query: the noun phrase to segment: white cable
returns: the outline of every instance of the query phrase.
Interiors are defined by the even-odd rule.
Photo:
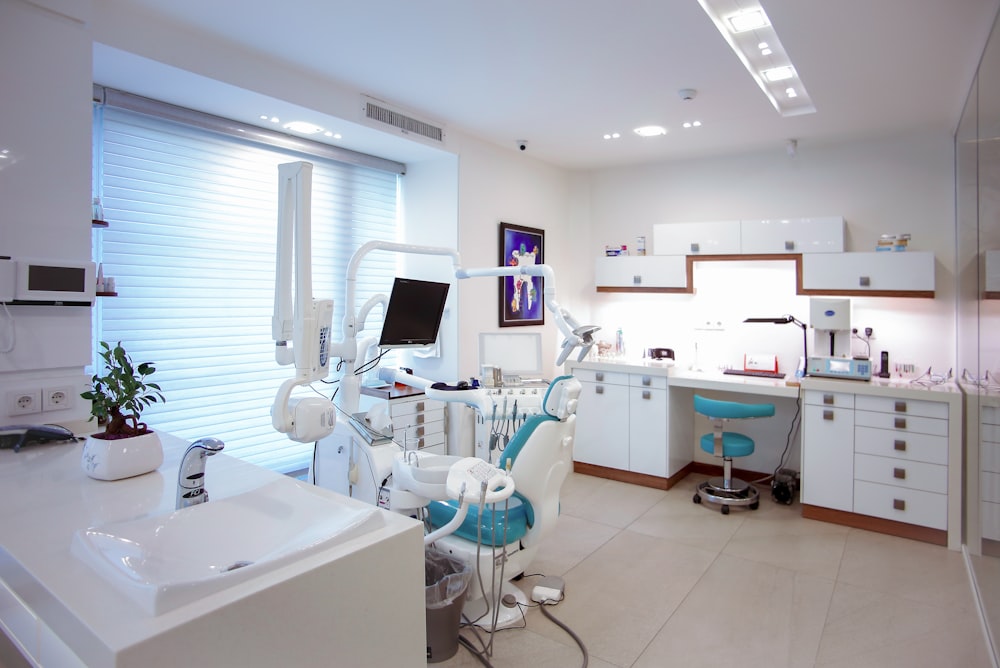
[[[0,303],[3,307],[3,310],[6,315],[8,320],[9,340],[9,345],[2,349],[0,349],[0,353],[9,353],[14,350],[16,341],[15,332],[15,324],[13,316],[10,313],[6,303]]]

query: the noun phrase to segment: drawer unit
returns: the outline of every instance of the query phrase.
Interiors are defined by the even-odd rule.
[[[854,483],[854,512],[861,514],[943,530],[947,529],[947,510],[948,500],[947,495],[874,483],[859,480]]]
[[[894,430],[855,425],[855,452],[886,457],[892,457],[905,461],[918,461],[947,466],[948,442],[947,437],[918,433],[901,433]]]
[[[624,372],[616,372],[600,371],[589,369],[583,369],[575,368],[572,372],[575,377],[582,383],[586,382],[619,385],[630,385],[629,374]]]
[[[363,408],[373,405],[380,401],[386,401],[388,405],[388,414],[393,427],[393,440],[409,449],[419,449],[434,448],[437,453],[446,454],[446,436],[447,426],[445,402],[429,399],[421,394],[415,396],[384,398],[375,398],[363,396]]]
[[[630,386],[636,388],[646,388],[662,390],[667,390],[667,378],[664,376],[656,376],[645,374],[629,374],[629,382]]]
[[[856,481],[863,481],[943,494],[947,494],[947,467],[945,466],[863,454],[855,454],[854,476]]]

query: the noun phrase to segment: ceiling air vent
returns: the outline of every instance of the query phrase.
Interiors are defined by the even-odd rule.
[[[413,117],[399,110],[395,109],[376,99],[362,96],[364,119],[376,124],[387,125],[395,128],[405,134],[417,135],[426,139],[439,143],[443,142],[445,138],[445,133],[443,129],[433,124]]]

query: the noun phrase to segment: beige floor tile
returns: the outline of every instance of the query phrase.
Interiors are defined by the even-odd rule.
[[[726,554],[832,580],[837,577],[849,529],[841,526],[802,518],[800,508],[797,504],[789,506],[768,501],[763,502],[759,512],[749,514],[722,550]]]
[[[618,533],[619,529],[597,522],[593,522],[563,513],[561,514],[554,530],[540,547],[537,555],[528,568],[528,572],[562,576]]]
[[[591,655],[617,665],[630,666],[699,579],[715,557],[714,553],[625,530],[566,574],[566,598],[551,611],[578,634],[588,646]],[[550,630],[538,630],[545,635],[561,642],[573,642],[553,625]],[[534,609],[529,616],[529,620],[540,613]]]
[[[990,665],[978,619],[975,614],[950,607],[921,603],[869,587],[837,583],[816,662],[822,668],[873,666],[883,667],[932,668],[944,667],[985,668]]]
[[[963,556],[960,552],[922,542],[860,530],[852,529],[848,535],[837,581],[894,595],[912,601],[928,603],[935,606],[960,609],[968,611],[973,610],[973,600]]]
[[[533,630],[537,627],[556,627],[540,613],[531,617],[527,629],[513,629],[498,631],[493,639],[493,651],[489,661],[496,668],[523,668],[528,665],[548,668],[575,667],[582,665],[583,653],[567,635],[569,645],[540,635]],[[445,661],[429,665],[435,665],[444,668],[481,668],[482,664],[465,648],[460,646],[455,656]],[[595,657],[589,657],[589,666],[595,668],[621,668]],[[471,631],[465,630],[462,634],[477,644]],[[489,634],[482,633],[483,642],[489,642]]]
[[[632,668],[650,668],[670,665],[712,668],[729,665],[764,666],[770,668],[811,666],[818,650],[827,609],[832,596],[834,583],[830,580],[729,556],[722,555],[714,563],[646,649]]]
[[[693,486],[689,489],[682,489],[679,485],[667,491],[665,497],[628,526],[629,530],[648,535],[671,540],[687,545],[717,552],[721,550],[737,531],[744,521],[744,513],[736,511],[726,516],[706,505],[693,503]]]
[[[588,477],[575,475],[564,486],[564,491],[560,496],[561,514],[569,515],[619,528],[625,528],[664,497],[665,491],[608,480],[593,479],[579,480]],[[600,484],[594,485],[592,480],[600,480]]]

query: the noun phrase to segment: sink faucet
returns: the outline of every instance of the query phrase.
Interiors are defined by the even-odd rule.
[[[176,501],[177,510],[209,501],[208,494],[204,487],[205,465],[205,458],[221,451],[224,447],[224,443],[217,438],[206,437],[196,441],[189,446],[182,459],[178,475],[178,484]]]

